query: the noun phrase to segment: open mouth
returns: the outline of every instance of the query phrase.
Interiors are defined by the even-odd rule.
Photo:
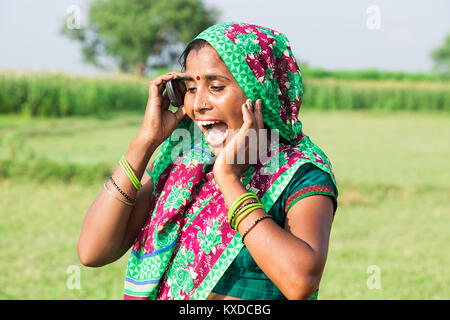
[[[203,134],[204,134],[209,145],[214,147],[218,147],[224,144],[228,134],[228,126],[225,122],[218,120],[208,121],[201,120],[195,122],[200,128]]]

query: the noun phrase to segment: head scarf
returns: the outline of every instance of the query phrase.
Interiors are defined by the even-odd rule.
[[[228,225],[227,214],[229,209],[211,171],[207,173],[207,167],[213,163],[215,158],[199,128],[186,115],[174,132],[162,145],[149,173],[154,183],[148,219],[138,236],[132,250],[127,266],[124,295],[125,299],[205,299],[242,248],[241,236]],[[241,180],[246,189],[256,194],[268,212],[285,188],[298,168],[305,163],[312,163],[329,173],[336,185],[330,162],[324,153],[302,131],[302,125],[298,117],[303,91],[301,74],[287,38],[278,31],[245,23],[222,23],[208,28],[195,38],[205,40],[217,51],[248,98],[254,101],[261,98],[264,122],[269,128],[277,129],[281,138],[279,142],[267,147],[268,153],[242,175]]]

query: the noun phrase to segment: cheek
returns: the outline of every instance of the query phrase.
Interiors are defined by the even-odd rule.
[[[245,102],[248,99],[244,96],[242,97],[235,97],[230,103],[230,107],[227,111],[227,117],[229,117],[230,121],[229,125],[233,127],[234,129],[238,129],[241,128],[244,121],[243,120],[242,106]]]
[[[184,98],[184,106],[186,113],[190,118],[194,119],[193,101],[191,95],[186,94]]]
[[[241,101],[242,99],[238,98],[235,94],[223,95],[216,96],[211,98],[211,103],[215,105],[219,109],[221,114],[226,118],[229,125],[233,124],[242,120],[242,112],[241,107],[245,100]]]

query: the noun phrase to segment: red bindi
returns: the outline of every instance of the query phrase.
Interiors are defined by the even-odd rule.
[[[200,78],[199,75],[198,77],[197,75],[196,80],[198,80],[199,82]]]

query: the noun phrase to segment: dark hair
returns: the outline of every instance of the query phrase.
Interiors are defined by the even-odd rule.
[[[208,45],[210,45],[206,40],[200,39],[195,39],[189,43],[180,56],[178,60],[184,72],[186,69],[186,59],[191,50],[198,50]]]

